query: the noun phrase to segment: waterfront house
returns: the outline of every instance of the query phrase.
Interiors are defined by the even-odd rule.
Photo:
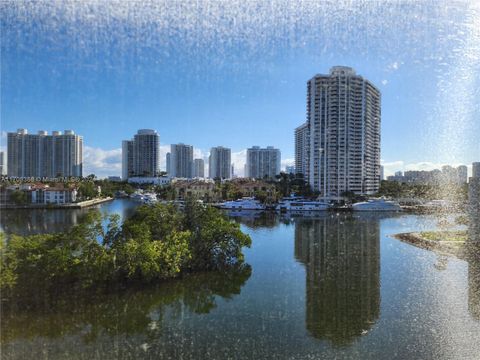
[[[52,187],[45,185],[34,185],[29,191],[31,195],[29,198],[31,198],[31,204],[63,204],[72,203],[77,201],[77,194],[78,192],[76,188],[70,188],[59,185]]]
[[[172,182],[172,186],[175,191],[175,197],[179,200],[183,200],[188,197],[193,197],[197,199],[203,200],[207,202],[216,202],[221,200],[221,195],[216,186],[215,182],[211,180],[199,180],[195,179],[191,180],[181,179],[176,179]]]
[[[256,197],[260,193],[264,193],[266,197],[265,200],[270,203],[277,201],[277,194],[275,185],[271,183],[268,183],[262,180],[251,179],[245,178],[237,178],[229,181],[243,197]]]

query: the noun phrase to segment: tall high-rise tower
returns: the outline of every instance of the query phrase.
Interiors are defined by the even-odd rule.
[[[261,148],[258,146],[254,146],[251,148],[247,149],[246,170],[246,177],[261,179],[265,177],[269,178],[273,178],[280,173],[281,157],[280,150],[270,146],[266,148]]]
[[[308,181],[314,191],[319,191],[322,196],[331,197],[337,197],[346,192],[352,192],[358,194],[372,194],[378,191],[380,175],[380,142],[381,96],[379,90],[367,80],[356,74],[352,68],[340,66],[336,66],[330,69],[329,75],[316,75],[307,82],[307,115],[308,141],[306,147],[307,156],[305,174]]]
[[[0,152],[0,175],[7,175],[6,160],[5,152],[1,151]]]
[[[134,176],[133,163],[133,157],[134,141],[132,140],[123,140],[122,143],[122,179],[126,181],[129,177]]]
[[[223,179],[227,179],[231,178],[231,149],[220,146],[216,147],[212,147],[210,151],[209,162],[209,178],[213,179],[218,178]]]
[[[77,135],[71,130],[65,130],[63,135],[60,131],[53,131],[51,135],[42,130],[35,134],[28,134],[27,129],[18,129],[17,132],[12,132],[7,134],[8,169],[8,176],[19,177],[81,177],[83,168],[83,140],[82,136]]]
[[[155,130],[147,129],[139,129],[132,140],[124,140],[122,143],[122,177],[126,179],[133,176],[157,176],[159,173],[159,157],[160,153],[159,144],[159,135]]]
[[[309,124],[305,123],[295,129],[295,174],[301,174],[305,175],[306,171],[306,166],[308,146],[308,125]]]
[[[159,172],[159,136],[155,130],[147,129],[140,129],[134,137],[133,142],[133,169],[135,174],[141,176],[157,176]]]
[[[170,159],[170,171],[169,175],[172,177],[183,178],[192,178],[193,164],[193,147],[190,145],[181,144],[171,144]]]

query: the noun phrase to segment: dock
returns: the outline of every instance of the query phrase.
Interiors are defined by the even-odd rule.
[[[53,203],[45,204],[27,204],[23,205],[11,204],[1,204],[0,209],[5,210],[31,209],[80,209],[88,207],[93,206],[114,200],[112,197],[107,197],[105,198],[101,198],[93,199],[75,203],[57,204],[51,204]]]

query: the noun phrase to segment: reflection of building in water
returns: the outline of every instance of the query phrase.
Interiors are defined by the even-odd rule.
[[[370,217],[337,216],[333,215],[322,219],[306,219],[297,221],[295,231],[295,257],[306,265],[306,326],[311,335],[319,339],[327,339],[338,345],[346,344],[368,331],[378,318],[380,310],[380,264],[379,219]]]
[[[91,207],[80,209],[39,209],[5,210],[0,212],[0,229],[8,233],[12,233],[22,235],[28,235],[40,233],[46,233],[59,232],[68,230],[73,226],[79,224],[87,213],[91,211],[98,211],[108,214],[118,214],[121,222],[131,216],[134,212],[139,203],[128,199],[124,199],[106,203]]]
[[[468,295],[468,307],[471,314],[475,319],[480,320],[480,262],[478,258],[475,260],[469,261],[468,268],[468,288],[469,286]]]
[[[236,221],[248,227],[253,229],[258,228],[271,228],[275,227],[278,223],[278,218],[275,213],[251,210],[232,211],[230,210],[225,212],[228,216],[232,218]]]
[[[468,284],[469,288],[468,295],[468,307],[471,314],[475,319],[480,320],[480,220],[480,210],[476,209],[470,209],[470,215],[468,233],[468,245]]]
[[[7,233],[12,233],[20,235],[26,235],[42,233],[47,233],[63,231],[75,225],[79,222],[85,211],[78,209],[35,209],[31,210],[13,210],[3,211],[1,218],[1,228]]]

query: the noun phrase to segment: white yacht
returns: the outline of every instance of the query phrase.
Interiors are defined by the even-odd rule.
[[[144,200],[144,196],[143,193],[137,191],[133,193],[130,196],[131,199],[135,200],[142,201]]]
[[[401,206],[395,201],[390,201],[383,199],[374,199],[363,202],[356,203],[352,205],[352,210],[355,211],[402,211]]]
[[[313,201],[300,198],[290,197],[288,198],[283,198],[279,203],[276,208],[277,211],[283,212],[290,211],[288,212],[303,211],[324,211],[329,209],[329,204],[323,201]]]
[[[144,203],[149,204],[153,204],[158,202],[157,195],[154,193],[147,193],[143,194],[143,199],[142,199]]]
[[[252,197],[248,197],[233,201],[227,201],[221,204],[220,207],[221,209],[236,210],[265,210],[265,205],[261,204],[261,202],[257,200],[256,200]]]

